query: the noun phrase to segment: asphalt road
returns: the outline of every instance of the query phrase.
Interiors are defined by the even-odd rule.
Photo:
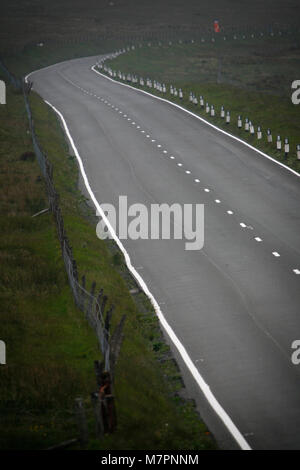
[[[185,240],[122,240],[133,264],[153,294],[167,320],[185,347],[191,359],[217,399],[252,448],[257,449],[300,449],[300,365],[293,365],[291,343],[300,337],[300,275],[296,273],[300,268],[300,196],[299,177],[175,107],[101,77],[89,69],[98,58],[85,58],[61,63],[31,75],[36,90],[62,113],[82,159],[92,189],[98,201],[118,205],[118,195],[128,195],[128,204],[142,203],[148,206],[152,203],[203,203],[205,208],[205,247],[198,251],[185,251]],[[195,399],[201,414],[223,448],[238,448],[236,443],[204,397],[194,379],[179,358],[188,394]]]

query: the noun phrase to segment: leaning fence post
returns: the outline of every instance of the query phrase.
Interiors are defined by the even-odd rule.
[[[110,368],[111,376],[112,380],[114,380],[114,376],[115,368],[119,354],[120,354],[121,345],[124,337],[123,330],[126,317],[126,315],[123,315],[120,321],[120,322],[115,329],[113,334],[111,335],[110,342]]]
[[[99,391],[99,397],[101,401],[102,409],[102,413],[104,428],[104,432],[112,433],[116,428],[117,421],[116,418],[116,412],[115,407],[114,396],[112,392],[112,384],[110,372],[106,371],[102,375],[102,384]]]
[[[89,296],[89,300],[86,309],[86,317],[89,319],[94,320],[92,316],[92,310],[94,299],[95,301],[94,295],[96,284],[96,282],[93,282],[91,288],[90,294]]]
[[[92,404],[94,411],[96,426],[96,437],[99,438],[104,432],[104,426],[102,412],[102,405],[101,401],[97,392],[91,394],[91,398]]]
[[[95,305],[96,311],[96,315],[97,319],[101,321],[102,319],[102,313],[100,305],[100,301],[102,296],[103,296],[103,289],[100,289],[99,293],[96,300],[96,307]]]
[[[88,431],[86,418],[85,407],[84,409],[83,398],[79,397],[75,399],[75,415],[78,427],[79,434],[79,438],[81,445],[85,446],[87,444],[88,440]]]
[[[85,311],[85,306],[86,290],[85,291],[86,284],[86,280],[85,275],[82,276],[81,285],[81,308],[84,313]]]

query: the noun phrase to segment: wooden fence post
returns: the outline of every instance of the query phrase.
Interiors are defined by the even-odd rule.
[[[94,411],[94,413],[96,425],[95,432],[96,430],[96,437],[98,438],[104,434],[104,426],[102,412],[102,404],[98,394],[97,392],[91,394],[91,399]]]
[[[94,300],[94,295],[96,286],[96,282],[93,282],[92,284],[89,298],[86,310],[86,317],[92,319],[92,309],[93,305],[95,298]]]
[[[122,342],[124,337],[123,332],[124,323],[127,315],[123,315],[120,322],[115,329],[115,330],[110,340],[110,368],[111,376],[112,380],[114,380],[114,376],[115,368],[120,351]]]
[[[75,399],[75,415],[78,427],[79,435],[79,439],[82,446],[86,445],[88,441],[88,431],[86,417],[85,410],[82,398],[80,397],[79,397]]]
[[[112,433],[116,428],[117,423],[116,416],[114,397],[112,390],[112,384],[110,372],[106,371],[102,373],[102,377],[101,379],[102,383],[99,392],[99,397],[101,402],[102,414],[104,428],[104,432]]]
[[[100,321],[102,318],[102,313],[100,305],[100,301],[102,296],[103,296],[103,289],[100,289],[99,293],[96,300],[96,315],[98,320]]]

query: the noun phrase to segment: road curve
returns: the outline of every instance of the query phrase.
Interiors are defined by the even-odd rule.
[[[30,78],[34,83],[34,89],[62,113],[80,155],[91,187],[98,201],[118,205],[118,195],[128,195],[128,204],[142,203],[149,207],[150,203],[203,203],[205,208],[205,244],[201,251],[185,251],[183,240],[122,240],[131,260],[159,304],[168,322],[186,349],[191,359],[217,399],[251,447],[255,449],[300,449],[300,367],[291,362],[291,343],[300,337],[300,219],[299,206],[300,196],[299,177],[229,137],[218,132],[180,109],[100,76],[90,69],[99,57],[91,57],[61,63],[36,72]],[[237,444],[206,400],[175,349],[187,388],[187,396],[194,398],[201,414],[223,448],[237,448]]]

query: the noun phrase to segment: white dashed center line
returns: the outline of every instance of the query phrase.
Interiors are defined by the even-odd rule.
[[[94,97],[101,101],[116,111],[129,121],[131,121],[131,125],[136,125],[137,130],[141,128],[141,126],[139,126],[125,114],[115,106],[103,98],[77,85],[72,82],[70,82],[84,93]],[[300,269],[295,268],[291,270],[295,273],[293,274],[300,275]],[[263,242],[262,238],[257,236],[253,238],[257,242]],[[278,257],[282,256],[276,251],[273,251],[272,254],[274,257]],[[243,222],[240,222],[239,225],[243,228],[247,228],[247,225]],[[232,215],[235,213],[231,210],[226,210],[227,214]],[[222,202],[218,199],[214,199],[215,203],[219,204]],[[200,183],[200,179],[196,178],[193,182]],[[204,191],[208,193],[211,190],[208,188],[204,188]],[[181,163],[177,163],[177,166],[181,167],[184,165]],[[187,170],[184,172],[187,174],[191,174],[191,171]],[[172,154],[169,159],[175,160],[175,158]],[[159,143],[156,147],[160,148],[163,146]],[[163,150],[164,155],[168,153],[167,150]],[[156,142],[156,139],[151,139],[151,142]],[[140,133],[145,133],[145,131],[141,129]],[[150,138],[149,133],[145,137]],[[253,230],[253,227],[249,226],[248,227]]]

